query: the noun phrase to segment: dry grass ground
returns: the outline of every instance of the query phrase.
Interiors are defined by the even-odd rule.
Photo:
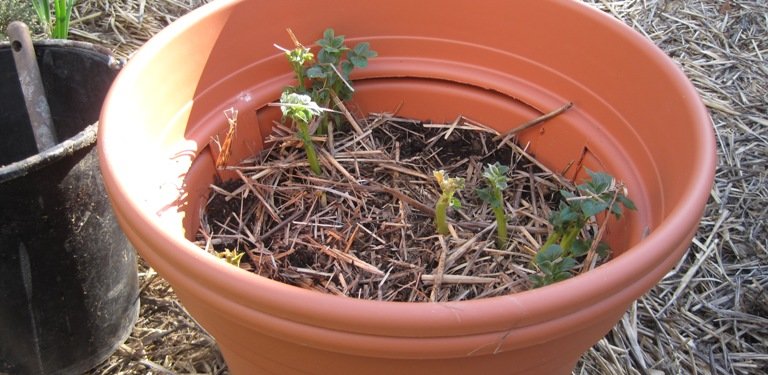
[[[768,175],[765,165],[768,157],[768,4],[765,0],[586,0],[590,4],[618,18],[645,35],[674,59],[694,83],[711,113],[718,143],[719,167],[703,220],[687,255],[652,291],[635,303],[616,327],[584,356],[575,370],[576,374],[762,374],[768,372]],[[141,265],[141,316],[131,336],[109,360],[93,370],[92,374],[197,373],[221,374],[228,372],[214,342],[185,312],[166,283],[150,269]],[[153,35],[179,16],[200,5],[203,0],[80,0],[75,16],[73,38],[109,45],[119,56],[128,56]]]

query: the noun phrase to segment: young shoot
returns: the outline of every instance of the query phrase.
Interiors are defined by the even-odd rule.
[[[562,200],[558,210],[552,213],[550,221],[553,227],[553,231],[534,258],[534,262],[542,274],[532,275],[533,286],[538,287],[551,284],[571,277],[572,270],[578,265],[576,259],[584,256],[593,251],[604,256],[609,250],[606,244],[600,243],[595,244],[591,239],[579,238],[584,228],[593,217],[603,212],[614,215],[618,220],[623,213],[623,208],[635,210],[635,205],[630,199],[626,197],[623,185],[617,183],[613,177],[605,173],[588,171],[590,179],[583,184],[576,186],[580,195],[561,190]]]
[[[286,56],[294,72],[297,82],[298,87],[292,89],[297,92],[302,93],[306,93],[306,71],[305,64],[313,62],[314,57],[309,48],[297,43],[297,47],[292,50],[285,50]]]
[[[327,28],[323,34],[323,38],[315,42],[321,47],[316,56],[309,49],[301,44],[289,30],[295,46],[293,50],[281,49],[285,52],[293,70],[297,83],[296,87],[287,87],[285,91],[309,95],[315,103],[324,108],[336,110],[333,98],[334,96],[343,101],[351,99],[354,91],[350,79],[351,72],[356,68],[367,67],[369,59],[378,56],[376,52],[371,50],[368,42],[361,42],[350,49],[345,43],[345,35],[336,35],[332,28]],[[335,111],[328,111],[321,113],[318,130],[321,134],[327,130],[328,114]]]
[[[345,44],[343,35],[336,36],[332,28],[324,30],[323,38],[316,42],[321,48],[316,57],[309,48],[302,45],[289,28],[289,34],[295,46],[294,50],[275,46],[283,51],[292,68],[296,81],[296,86],[288,86],[283,91],[280,104],[284,116],[293,120],[296,125],[298,138],[302,141],[311,170],[318,176],[321,172],[316,150],[311,138],[315,130],[322,134],[327,131],[328,113],[336,112],[331,105],[334,96],[342,100],[350,100],[354,91],[349,81],[349,76],[353,69],[367,66],[369,58],[377,56],[376,52],[371,50],[367,42],[360,43],[350,50]],[[313,120],[318,122],[309,131]]]
[[[436,203],[435,218],[436,229],[439,234],[446,235],[450,234],[449,227],[447,221],[447,211],[448,207],[457,208],[461,208],[461,202],[453,195],[458,191],[464,188],[465,179],[456,177],[454,178],[449,178],[443,170],[434,171],[433,174],[441,189],[441,194]]]
[[[225,249],[224,251],[216,253],[216,256],[220,259],[239,268],[242,257],[246,253],[242,252],[238,252],[237,250],[233,250]]]
[[[290,118],[296,124],[297,132],[297,137],[302,141],[311,170],[317,175],[321,174],[320,166],[317,158],[317,154],[311,138],[312,134],[310,133],[309,126],[313,119],[321,113],[322,109],[314,102],[310,96],[294,93],[283,92],[280,102],[280,106],[284,117]]]
[[[483,175],[488,186],[477,190],[478,197],[489,205],[493,212],[497,223],[497,235],[496,244],[499,249],[503,249],[506,245],[508,240],[507,225],[507,219],[503,199],[503,192],[507,187],[507,177],[508,167],[497,162],[491,165],[486,165],[484,169]]]
[[[343,101],[351,99],[354,90],[349,82],[350,75],[354,68],[362,68],[368,66],[368,59],[377,56],[376,52],[371,50],[368,42],[363,42],[350,49],[345,43],[345,35],[336,35],[332,27],[324,31],[323,38],[316,42],[321,48],[317,56],[317,63],[306,70],[308,77],[313,80],[312,90],[314,94],[312,98],[326,106],[331,103],[331,93]]]

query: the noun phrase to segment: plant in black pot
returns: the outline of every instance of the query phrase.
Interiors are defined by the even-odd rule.
[[[49,374],[79,374],[95,366],[109,356],[130,333],[138,315],[138,285],[135,253],[120,230],[107,200],[98,166],[98,156],[95,148],[98,117],[103,99],[117,73],[118,65],[108,51],[88,43],[60,40],[49,40],[32,43],[25,25],[16,21],[8,27],[9,42],[0,43],[0,123],[3,135],[0,142],[0,286],[0,373]],[[72,0],[61,2],[67,12],[71,12]],[[53,30],[63,27],[63,21],[55,21]],[[51,15],[46,1],[45,14]]]

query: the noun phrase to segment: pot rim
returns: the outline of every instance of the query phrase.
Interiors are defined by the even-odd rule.
[[[137,200],[128,199],[117,172],[106,158],[102,158],[102,166],[109,191],[125,229],[143,244],[137,248],[166,248],[175,250],[159,255],[151,251],[143,254],[165,269],[169,278],[190,279],[241,310],[256,310],[307,325],[349,332],[372,333],[389,337],[409,330],[413,336],[432,337],[459,335],[469,332],[498,332],[553,320],[610,298],[621,290],[617,284],[633,288],[637,298],[660,279],[659,264],[667,265],[665,272],[679,260],[679,254],[669,250],[669,244],[685,244],[693,233],[679,231],[674,228],[696,228],[709,194],[716,166],[715,141],[709,116],[694,87],[674,63],[659,49],[629,27],[610,16],[579,2],[555,3],[599,23],[613,32],[620,33],[632,47],[640,49],[674,80],[675,85],[686,98],[685,108],[700,129],[689,142],[700,145],[696,151],[700,166],[688,183],[690,193],[687,199],[681,200],[648,236],[621,255],[589,272],[549,286],[510,295],[458,302],[417,303],[370,301],[324,294],[281,283],[231,266],[204,252],[180,234],[163,231],[161,221]],[[134,71],[149,62],[151,55],[210,13],[224,12],[242,0],[223,0],[208,4],[179,19],[147,43],[122,73],[129,80]],[[107,99],[119,92],[121,85],[116,82]],[[625,271],[627,266],[639,270],[633,274]],[[111,136],[108,129],[99,136],[105,138]],[[644,277],[642,284],[634,283],[638,277]],[[455,329],[446,330],[445,326],[462,326]],[[152,223],[141,227],[135,223]],[[369,328],[377,324],[382,328]]]
[[[70,138],[59,142],[54,146],[26,158],[0,167],[0,183],[12,180],[21,177],[50,165],[65,157],[94,144],[97,138],[98,122],[95,122]],[[113,56],[109,50],[101,46],[86,42],[67,40],[48,39],[32,42],[35,47],[55,48],[84,51],[103,57],[107,66],[118,70],[121,65]],[[12,48],[10,42],[0,42],[0,50]]]

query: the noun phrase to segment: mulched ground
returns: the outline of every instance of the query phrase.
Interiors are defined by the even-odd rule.
[[[768,187],[768,173],[765,166],[768,156],[768,5],[765,0],[586,0],[592,5],[616,17],[645,35],[675,60],[693,82],[711,112],[718,143],[719,167],[705,215],[689,251],[683,259],[654,289],[635,303],[611,332],[582,357],[574,374],[763,374],[768,372]],[[143,263],[140,267],[141,285],[141,316],[131,336],[110,359],[89,373],[94,374],[196,373],[223,374],[228,372],[214,342],[186,313],[165,281]],[[78,4],[73,25],[73,39],[102,43],[114,49],[117,55],[126,57],[167,24],[205,1],[187,0],[83,0]]]

